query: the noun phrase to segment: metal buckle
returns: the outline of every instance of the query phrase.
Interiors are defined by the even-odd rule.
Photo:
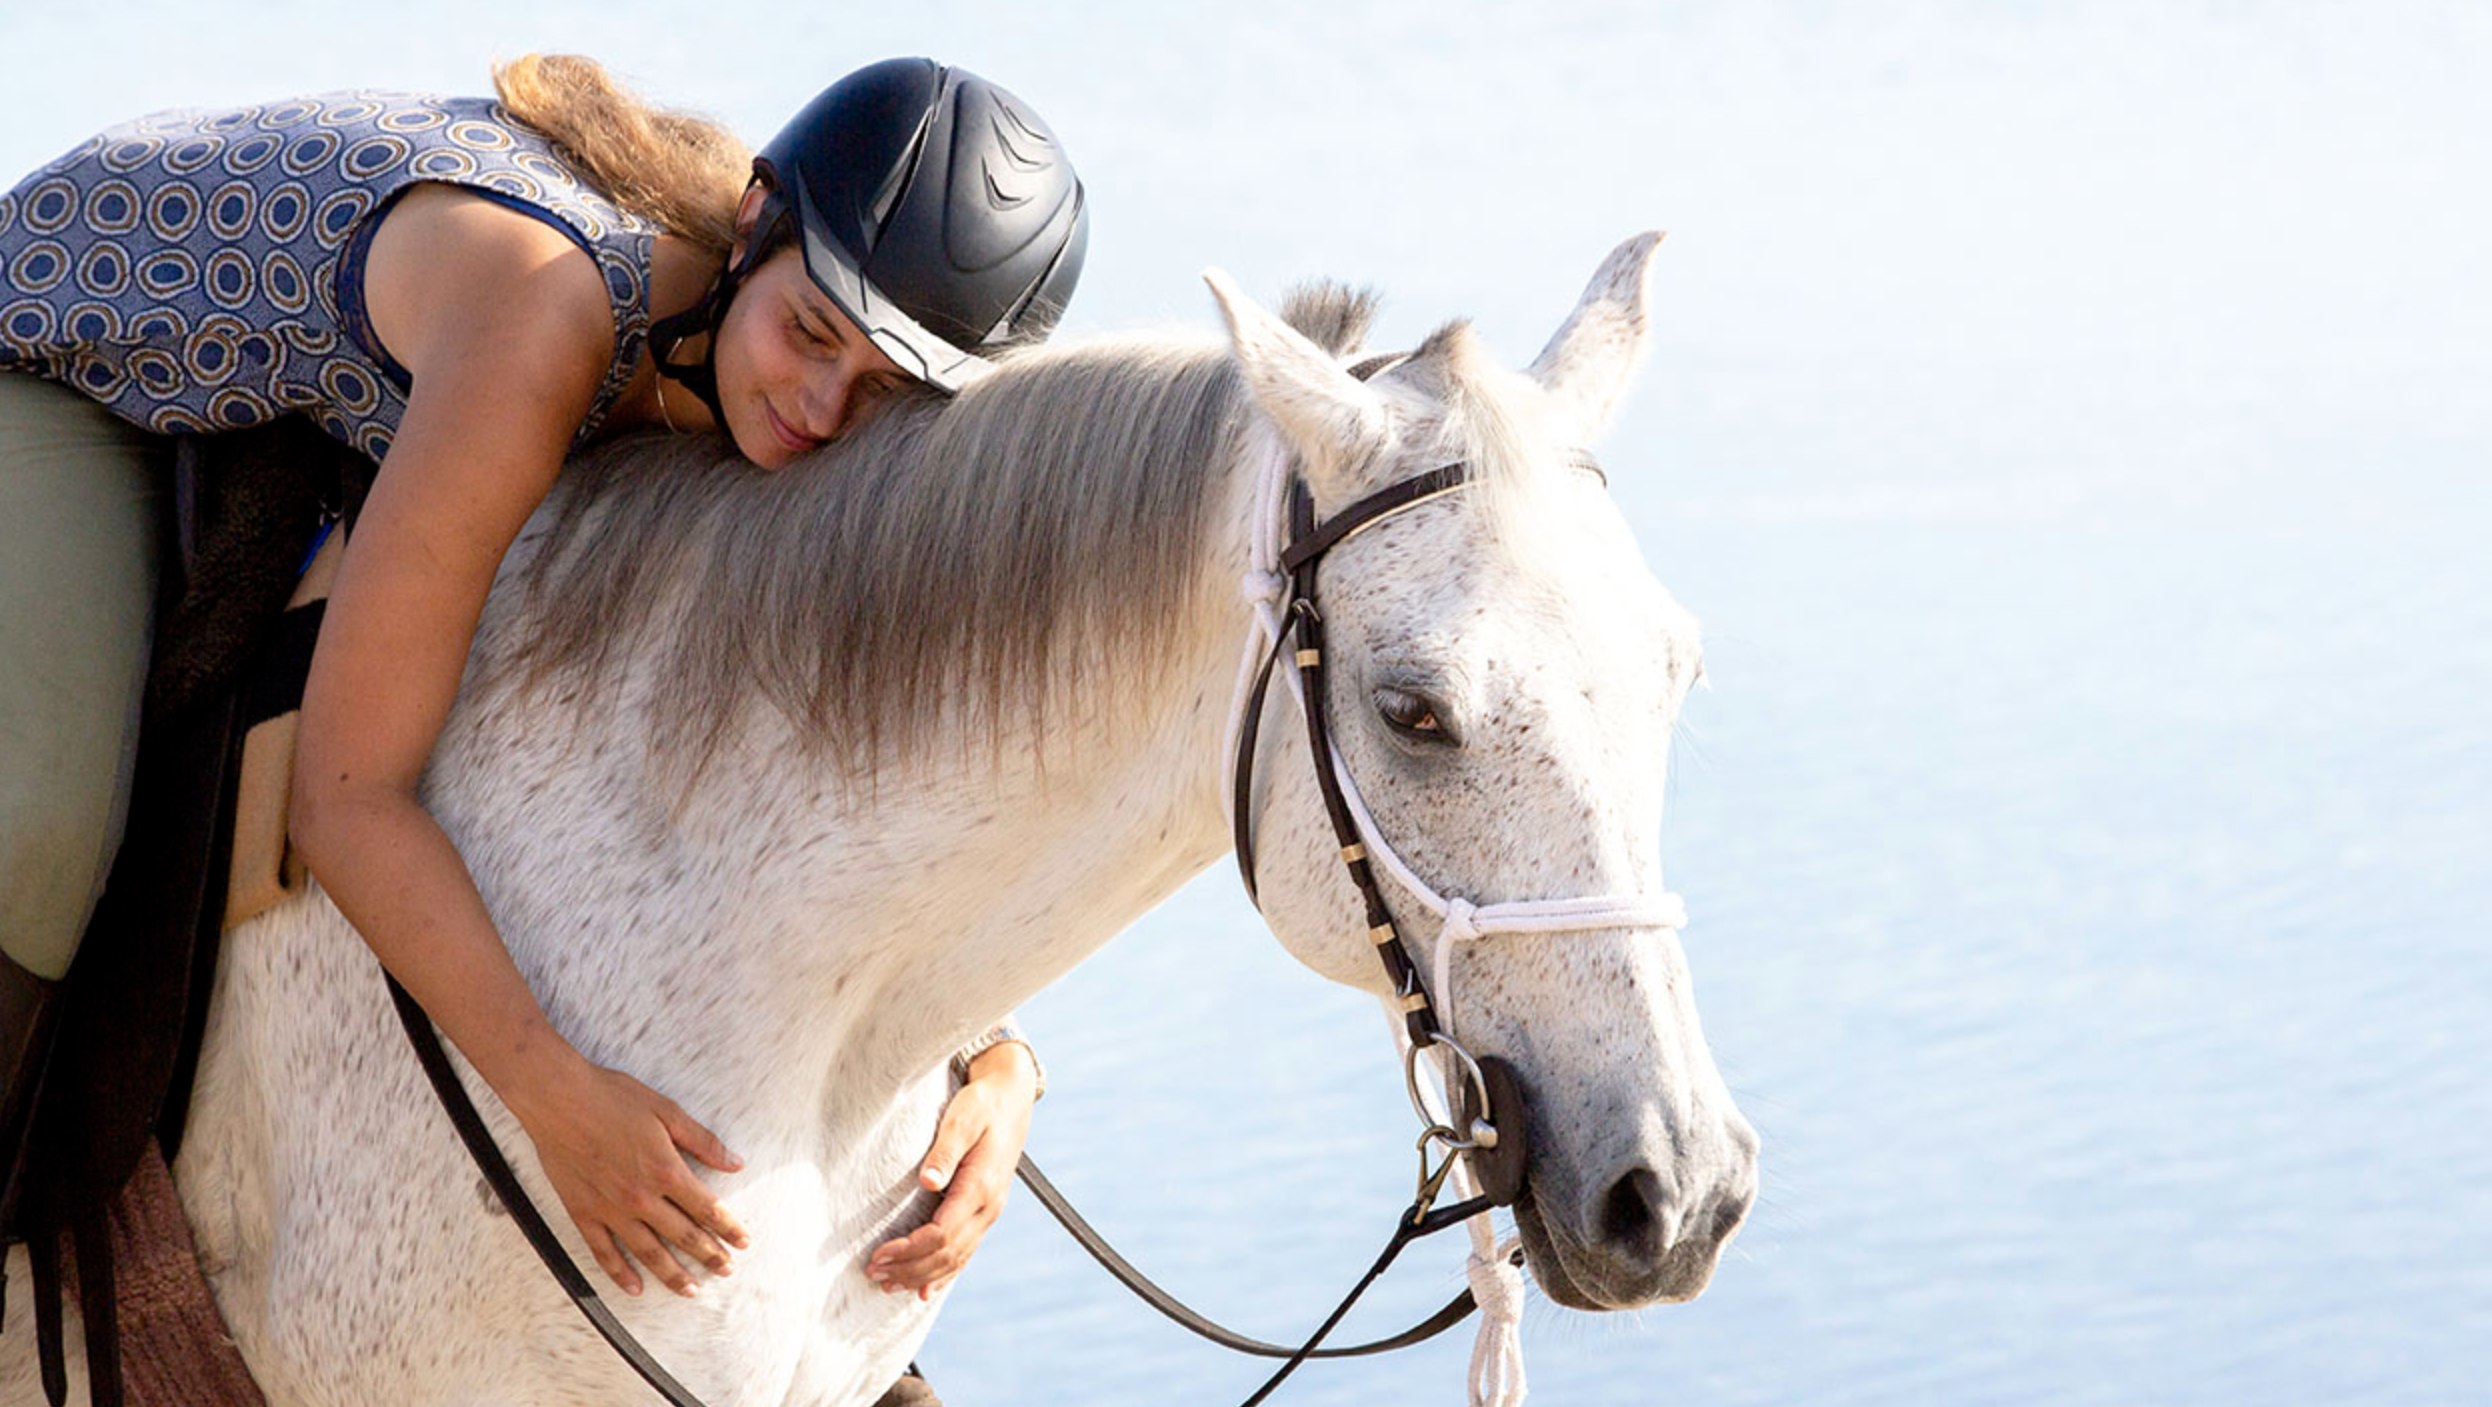
[[[1460,1155],[1459,1149],[1450,1142],[1451,1131],[1442,1126],[1433,1124],[1419,1135],[1416,1145],[1419,1162],[1418,1185],[1410,1218],[1413,1223],[1421,1222],[1429,1210]],[[1447,1141],[1448,1146],[1440,1161],[1431,1169],[1429,1162],[1429,1144],[1433,1141]]]

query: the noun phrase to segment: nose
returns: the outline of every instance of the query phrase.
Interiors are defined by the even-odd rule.
[[[1720,1252],[1745,1219],[1756,1195],[1759,1140],[1746,1120],[1733,1116],[1723,1131],[1717,1164],[1701,1172],[1682,1166],[1675,1177],[1642,1162],[1623,1169],[1600,1196],[1596,1215],[1599,1250],[1631,1278],[1662,1285],[1666,1294],[1683,1297],[1701,1288]]]
[[[1600,1224],[1603,1242],[1616,1254],[1634,1264],[1648,1265],[1658,1261],[1663,1251],[1678,1237],[1681,1201],[1652,1168],[1637,1167],[1614,1182],[1602,1202]]]
[[[805,433],[824,440],[836,438],[849,424],[859,381],[857,369],[844,357],[809,387],[804,403],[808,424],[802,428]]]

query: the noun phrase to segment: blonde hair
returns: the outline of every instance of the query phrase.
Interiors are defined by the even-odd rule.
[[[578,172],[618,205],[724,258],[732,243],[735,208],[751,173],[751,153],[738,138],[717,123],[696,113],[655,107],[615,81],[597,61],[581,56],[532,54],[494,66],[493,81],[501,102],[515,119],[551,138]]]

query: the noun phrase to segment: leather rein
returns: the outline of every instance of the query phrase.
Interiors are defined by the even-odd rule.
[[[1520,1079],[1496,1056],[1474,1058],[1449,1036],[1385,898],[1373,865],[1381,853],[1397,880],[1443,914],[1448,904],[1407,872],[1373,831],[1332,745],[1325,695],[1323,615],[1317,606],[1317,570],[1326,553],[1369,526],[1468,485],[1471,471],[1459,461],[1396,482],[1318,523],[1311,492],[1294,472],[1286,479],[1289,541],[1278,553],[1282,592],[1277,617],[1257,617],[1273,637],[1268,651],[1250,640],[1246,661],[1260,657],[1234,719],[1232,818],[1236,855],[1248,895],[1258,903],[1250,793],[1261,714],[1283,650],[1294,643],[1291,667],[1320,790],[1346,872],[1362,900],[1368,933],[1389,977],[1407,1037],[1405,1072],[1407,1091],[1426,1128],[1419,1139],[1419,1189],[1375,1263],[1309,1338],[1293,1349],[1236,1333],[1195,1312],[1143,1275],[1082,1218],[1025,1153],[1017,1174],[1080,1245],[1134,1294],[1183,1327],[1232,1351],[1286,1360],[1240,1407],[1256,1407],[1306,1360],[1377,1354],[1422,1342],[1461,1322],[1477,1308],[1473,1291],[1465,1289],[1427,1319],[1397,1334],[1349,1347],[1322,1347],[1332,1330],[1409,1243],[1515,1201],[1522,1189],[1528,1156],[1527,1115]],[[437,1096],[474,1161],[539,1258],[590,1324],[671,1407],[703,1407],[702,1402],[664,1369],[612,1314],[533,1203],[464,1089],[427,1016],[395,979],[387,980],[393,1003]],[[1507,924],[1506,929],[1543,932],[1609,926],[1609,920],[1670,923],[1672,913],[1605,901],[1474,907],[1452,900],[1464,921],[1498,908],[1564,910],[1561,920]],[[1418,1054],[1433,1047],[1445,1052],[1453,1107],[1443,1118],[1430,1107],[1417,1074]],[[1459,1159],[1465,1160],[1479,1193],[1449,1206],[1433,1206]],[[1403,358],[1393,353],[1349,368],[1362,380]],[[1573,465],[1607,480],[1589,454],[1577,453]],[[1445,934],[1440,934],[1437,970],[1442,978]],[[1444,1150],[1432,1168],[1428,1154],[1432,1142]]]

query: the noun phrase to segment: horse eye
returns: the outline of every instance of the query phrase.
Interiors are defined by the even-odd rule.
[[[1397,730],[1434,741],[1443,739],[1445,734],[1434,707],[1423,697],[1404,690],[1386,687],[1376,690],[1376,705],[1383,718]]]

